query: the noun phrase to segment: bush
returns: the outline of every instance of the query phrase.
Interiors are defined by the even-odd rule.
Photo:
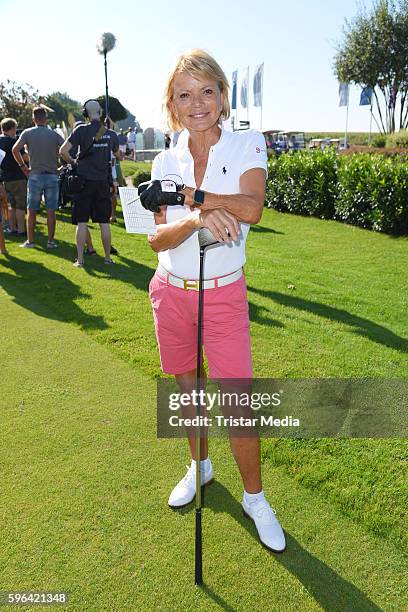
[[[137,169],[135,173],[132,176],[132,182],[135,187],[136,187],[141,183],[146,181],[150,181],[151,175],[151,174],[150,170],[142,169]]]
[[[334,214],[334,205],[336,194],[336,177],[338,156],[331,150],[324,151],[298,151],[291,154],[284,154],[269,161],[269,178],[266,196],[268,205],[281,211],[286,211],[306,215],[312,215],[324,218],[332,218]]]
[[[386,138],[385,136],[381,134],[376,134],[372,139],[372,146],[379,148],[384,148],[386,145]]]
[[[348,156],[339,156],[333,151],[300,152],[292,155],[283,155],[269,162],[269,176],[266,195],[267,205],[280,211],[335,219],[369,229],[400,235],[408,235],[408,162],[403,156],[385,157],[380,154],[356,154]]]
[[[408,148],[408,134],[407,130],[401,130],[392,134],[387,135],[386,144],[387,148],[394,148],[398,147],[403,148]]]

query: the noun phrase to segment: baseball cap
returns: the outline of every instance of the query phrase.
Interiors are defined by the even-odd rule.
[[[98,101],[94,100],[88,100],[85,104],[86,112],[87,110],[88,115],[93,117],[97,116],[101,116],[103,111]]]

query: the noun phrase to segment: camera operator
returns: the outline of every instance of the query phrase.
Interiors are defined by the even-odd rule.
[[[81,180],[81,189],[75,197],[73,205],[73,219],[77,223],[76,240],[78,257],[74,265],[78,267],[83,267],[84,261],[84,249],[87,232],[87,224],[91,216],[93,222],[99,223],[101,231],[101,237],[105,253],[104,264],[113,264],[110,256],[111,242],[111,234],[109,222],[111,214],[110,172],[111,151],[116,157],[120,156],[117,135],[112,131],[106,129],[101,120],[103,111],[98,101],[90,99],[83,105],[83,116],[90,121],[85,125],[79,125],[61,147],[60,154],[65,161],[73,165],[77,164],[77,173]],[[70,154],[73,147],[78,147],[79,157],[76,162]]]

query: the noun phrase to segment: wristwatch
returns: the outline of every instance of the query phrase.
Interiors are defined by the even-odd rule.
[[[199,205],[200,207],[204,202],[205,196],[205,192],[201,190],[197,189],[194,192],[193,197],[193,201],[195,205]]]

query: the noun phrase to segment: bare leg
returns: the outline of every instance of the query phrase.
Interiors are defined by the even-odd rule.
[[[7,195],[6,191],[2,183],[0,181],[0,218],[2,218],[2,222],[1,224],[3,228],[3,223],[9,219],[9,211]]]
[[[17,231],[20,233],[24,233],[26,230],[26,224],[25,217],[26,211],[21,209],[16,209],[16,211]]]
[[[239,469],[243,482],[246,493],[258,493],[262,490],[260,457],[260,446],[259,435],[255,427],[240,426],[236,427],[230,426],[229,431],[230,447],[235,460]],[[254,415],[252,409],[240,402],[232,401],[231,404],[223,405],[223,410],[224,416],[241,417],[247,419],[252,419]],[[232,397],[237,393],[251,394],[251,386],[234,385],[222,383],[220,386],[220,391],[230,392]]]
[[[86,228],[86,237],[85,242],[87,246],[88,252],[91,251],[95,250],[94,249],[90,232],[88,226]]]
[[[0,252],[3,254],[7,254],[7,250],[5,244],[3,228],[1,222],[0,224]]]
[[[262,489],[260,459],[260,443],[259,438],[253,437],[246,438],[240,437],[230,437],[230,446],[235,460],[238,466],[244,485],[246,493],[259,493]]]
[[[35,233],[36,217],[37,214],[36,211],[29,209],[28,212],[28,241],[30,242],[34,242]]]
[[[83,264],[84,260],[84,249],[86,238],[87,224],[82,222],[77,224],[76,236],[77,252],[78,256],[77,258],[79,263]]]
[[[196,389],[196,369],[189,372],[177,375],[175,377],[180,389],[184,393],[191,393],[192,390]],[[201,445],[201,460],[208,458],[208,428],[201,427],[201,434],[202,432],[200,447]],[[187,430],[188,441],[192,458],[196,461],[196,448],[195,431],[192,427],[189,432]],[[188,406],[182,408],[183,418],[193,418],[196,414],[196,407],[192,405]],[[203,385],[205,387],[205,380]]]
[[[48,237],[48,241],[53,241],[54,239],[56,223],[56,214],[55,210],[53,210],[47,209],[47,215]]]
[[[110,258],[111,238],[111,234],[110,225],[107,223],[100,223],[101,235],[102,242],[105,254],[105,258],[108,259]]]
[[[9,222],[10,230],[12,231],[16,231],[17,229],[16,209],[15,208],[11,208],[9,211]]]

